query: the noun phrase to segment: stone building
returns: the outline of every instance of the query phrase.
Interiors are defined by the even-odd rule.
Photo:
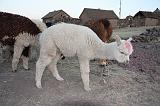
[[[137,12],[133,18],[134,18],[134,23],[133,21],[134,26],[138,26],[136,27],[141,26],[155,26],[160,25],[160,12],[158,10],[160,9],[156,9],[154,12],[142,11]]]
[[[50,12],[43,17],[42,18],[43,22],[46,23],[47,26],[50,26],[56,23],[61,22],[72,23],[79,24],[80,22],[80,20],[76,18],[72,18],[72,17],[62,10],[58,10],[56,11]]]
[[[98,9],[84,8],[84,9],[80,16],[79,17],[81,21],[82,25],[83,24],[90,20],[96,20],[104,18],[107,18],[111,23],[113,27],[113,28],[118,27],[118,22],[119,18],[118,17],[114,12],[113,10],[106,10]]]

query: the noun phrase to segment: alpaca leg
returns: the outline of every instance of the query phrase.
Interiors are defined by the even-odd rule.
[[[87,59],[79,59],[80,66],[81,76],[84,86],[84,88],[86,91],[90,91],[91,90],[89,86],[89,71],[90,73],[89,64],[89,60]]]
[[[42,55],[44,56],[40,56],[36,64],[36,78],[35,76],[36,84],[37,88],[42,88],[41,83],[41,79],[44,71],[47,65],[49,65],[52,60],[53,57],[52,57],[45,55],[46,56]]]
[[[56,56],[57,49],[55,45],[52,40],[53,39],[50,39],[46,40],[45,42],[45,39],[42,45],[41,46],[40,51],[40,55],[38,60],[36,64],[36,75],[35,79],[37,88],[42,88],[41,84],[41,80],[43,73],[45,69],[52,61]]]
[[[14,47],[14,51],[12,63],[12,72],[16,72],[18,63],[19,63],[19,59],[22,53],[24,47],[21,45],[17,45],[19,46],[15,45]]]
[[[23,65],[24,69],[28,70],[29,68],[28,67],[29,55],[29,51],[30,47],[28,46],[29,47],[25,47],[22,53],[22,57],[21,57],[23,61]]]
[[[22,57],[21,57],[23,61],[23,68],[27,70],[30,68],[28,68],[28,64],[29,58],[27,57],[22,55]]]
[[[3,61],[2,62],[8,61],[7,62],[12,58],[13,54],[11,52],[11,48],[13,47],[7,46],[3,46],[1,49],[1,56]],[[13,50],[12,49],[12,51],[13,51]]]
[[[65,80],[59,75],[57,68],[57,63],[60,58],[61,58],[60,55],[56,55],[56,56],[48,66],[48,68],[52,73],[52,74],[57,80],[61,81]]]

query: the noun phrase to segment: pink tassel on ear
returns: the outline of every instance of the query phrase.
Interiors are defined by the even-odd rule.
[[[133,47],[131,43],[127,41],[125,43],[125,48],[127,48],[130,55],[131,53],[132,55],[133,49]]]

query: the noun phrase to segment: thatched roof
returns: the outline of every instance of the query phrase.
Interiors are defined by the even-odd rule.
[[[103,18],[114,19],[118,19],[118,17],[114,12],[113,10],[106,10],[98,9],[84,8],[84,9],[80,16],[79,17],[80,19],[83,14],[87,15],[87,17],[91,19],[96,19],[94,20]]]
[[[139,12],[135,14],[134,18],[138,16],[140,16],[144,18],[149,18],[160,19],[160,12],[153,12],[143,11],[139,11]]]
[[[158,8],[153,12],[160,12],[159,8]]]
[[[41,18],[43,19],[48,18],[52,18],[56,16],[58,14],[62,12],[70,17],[67,13],[62,10],[58,10],[56,11],[50,12],[46,15],[43,17]]]

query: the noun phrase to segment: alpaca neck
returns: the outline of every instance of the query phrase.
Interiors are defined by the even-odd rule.
[[[100,45],[100,46],[97,51],[96,54],[96,58],[106,59],[104,58],[106,58],[110,60],[114,60],[115,58],[114,53],[116,49],[116,42],[112,42],[114,43],[103,43],[103,45]]]

